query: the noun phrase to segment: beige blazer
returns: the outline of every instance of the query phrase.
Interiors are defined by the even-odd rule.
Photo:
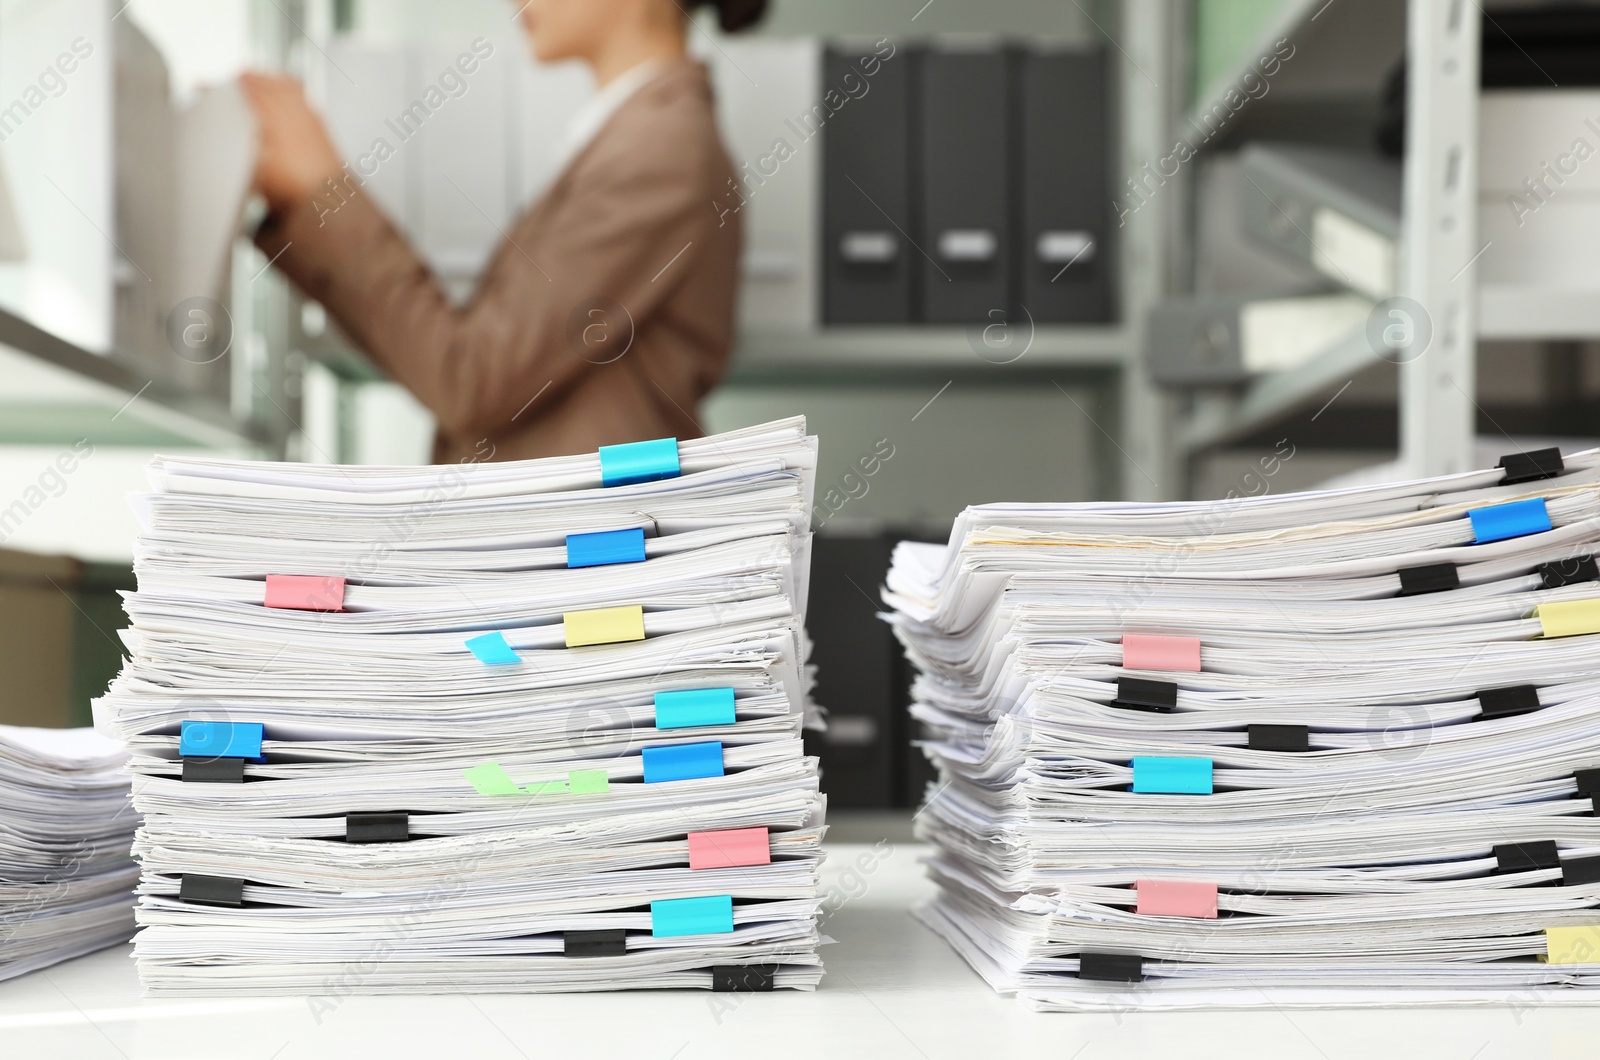
[[[348,337],[437,416],[436,462],[453,462],[474,455],[504,460],[592,451],[600,445],[662,437],[699,437],[697,405],[724,373],[732,343],[742,230],[730,184],[736,173],[717,131],[712,94],[703,64],[687,59],[673,63],[626,100],[541,199],[517,220],[495,252],[469,304],[455,308],[412,248],[353,179],[340,192],[269,216],[256,235],[257,244],[307,296],[321,303]]]

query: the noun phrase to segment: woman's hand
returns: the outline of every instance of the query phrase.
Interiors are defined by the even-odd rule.
[[[255,115],[259,132],[259,148],[253,186],[275,211],[312,199],[324,191],[328,178],[342,175],[342,162],[321,120],[307,101],[300,82],[285,75],[246,73],[240,77],[240,86]]]

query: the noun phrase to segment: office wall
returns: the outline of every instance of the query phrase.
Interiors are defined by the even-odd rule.
[[[861,35],[952,33],[1023,34],[1063,39],[1080,39],[1097,34],[1084,8],[1095,11],[1095,3],[1079,5],[1063,0],[795,0],[774,0],[765,21],[756,32],[764,35],[785,36],[818,34]],[[435,0],[356,0],[354,25],[360,32],[381,37],[405,38],[409,35],[445,32],[502,32],[515,9],[503,0],[454,0],[446,5]],[[707,14],[700,17],[710,24]]]
[[[1098,478],[1110,465],[1104,451],[1110,444],[1092,420],[1115,432],[1103,403],[1092,388],[1067,385],[1064,391],[1043,380],[1026,388],[984,386],[956,381],[936,398],[941,382],[850,386],[807,384],[764,387],[730,385],[715,393],[703,408],[707,430],[721,431],[794,414],[806,415],[811,432],[820,437],[819,503],[831,488],[846,499],[836,514],[818,515],[823,532],[873,521],[897,527],[921,527],[942,537],[954,515],[967,505],[994,501],[1085,500],[1105,495],[1108,486]],[[881,454],[883,441],[894,451],[871,476],[862,476],[859,461]]]
[[[28,252],[25,262],[0,265],[0,302],[53,332],[90,349],[103,350],[111,344],[112,274],[122,266],[105,233],[114,231],[111,173],[112,30],[109,6],[102,0],[52,0],[48,3],[0,0],[0,146],[9,190]]]

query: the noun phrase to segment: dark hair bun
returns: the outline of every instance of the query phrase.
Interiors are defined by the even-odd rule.
[[[719,24],[724,32],[735,32],[753,25],[761,20],[768,5],[766,0],[710,0],[719,12]]]

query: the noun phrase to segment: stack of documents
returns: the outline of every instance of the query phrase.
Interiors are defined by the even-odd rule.
[[[139,590],[127,596],[129,664],[96,706],[97,725],[129,744],[134,804],[144,819],[133,848],[142,863],[135,958],[150,992],[306,993],[581,990],[635,988],[812,989],[819,980],[818,880],[824,804],[800,735],[811,711],[803,632],[816,445],[799,418],[693,441],[659,440],[548,460],[409,468],[339,467],[160,458],[150,467],[153,492],[136,499],[145,530],[135,551]]]
[[[134,931],[133,892],[140,871],[128,852],[137,820],[128,799],[129,782],[122,769],[127,757],[117,744],[88,729],[61,730],[0,726],[0,981],[125,941]]]
[[[918,819],[939,897],[918,912],[997,988],[1038,1007],[1085,1010],[1219,1006],[1595,1001],[1600,969],[1600,452],[1540,451],[1506,457],[1498,468],[1430,480],[1325,492],[1183,504],[985,505],[962,513],[947,546],[899,545],[885,593],[895,631],[918,669],[912,705],[940,774]]]

